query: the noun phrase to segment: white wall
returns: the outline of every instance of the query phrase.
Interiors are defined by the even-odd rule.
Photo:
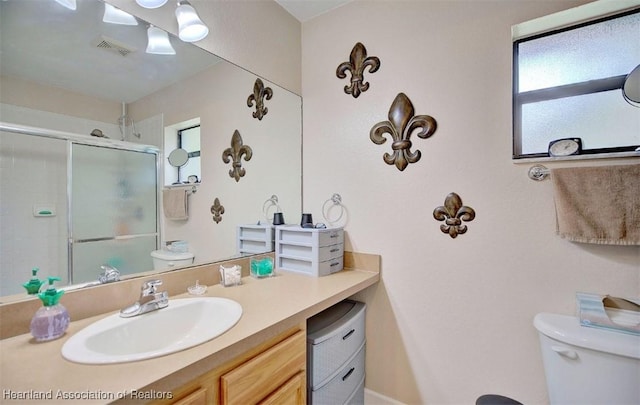
[[[39,267],[38,279],[45,279],[49,276],[59,276],[66,284],[67,254],[66,154],[66,143],[62,141],[4,132],[0,132],[0,187],[2,195],[0,201],[0,296],[25,293],[21,285],[29,280],[32,268]],[[34,209],[46,208],[55,212],[56,216],[33,216]]]
[[[188,197],[189,203],[189,219],[185,221],[166,220],[161,210],[163,240],[187,240],[196,262],[205,263],[236,255],[236,226],[242,224],[253,224],[264,219],[262,208],[265,201],[272,195],[277,195],[286,219],[290,222],[300,217],[301,195],[301,138],[300,97],[265,81],[264,86],[272,88],[274,96],[265,103],[268,113],[260,120],[253,118],[252,114],[256,109],[247,107],[247,98],[253,89],[256,76],[229,63],[219,63],[209,69],[131,104],[130,111],[133,117],[148,117],[164,111],[164,127],[196,118],[201,121],[201,163],[202,181],[196,193]],[[232,164],[222,161],[222,152],[231,146],[231,139],[235,129],[239,132],[245,145],[251,147],[253,154],[249,161],[240,161],[247,172],[238,182],[228,174]],[[210,209],[217,197],[225,210],[220,223],[214,223]],[[162,158],[164,162],[170,150],[165,152]]]
[[[586,1],[468,1],[355,1],[303,24],[302,63],[304,113],[303,210],[321,218],[321,204],[333,193],[340,193],[349,212],[346,249],[382,255],[382,283],[361,296],[368,303],[366,388],[410,404],[471,404],[483,393],[500,393],[531,405],[547,402],[542,363],[532,318],[540,311],[574,314],[576,290],[634,297],[640,295],[640,248],[573,244],[556,236],[551,181],[535,182],[526,177],[530,164],[514,164],[511,160],[511,25],[580,4]],[[391,140],[376,146],[368,137],[373,124],[386,120],[391,103],[399,92],[405,92],[413,103],[416,114],[429,114],[438,121],[438,130],[427,140],[412,137],[413,149],[422,151],[422,159],[402,172],[382,161],[383,154],[391,151]],[[339,80],[335,73],[337,66],[348,59],[355,42],[363,42],[369,54],[381,58],[380,71],[364,76],[372,87],[356,99],[342,92],[349,79]],[[468,225],[468,232],[453,239],[441,232],[431,213],[453,191],[478,214]],[[619,160],[575,163],[585,165],[626,162]]]

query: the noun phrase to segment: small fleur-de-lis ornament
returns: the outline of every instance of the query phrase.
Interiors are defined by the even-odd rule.
[[[463,206],[461,198],[457,194],[452,192],[446,197],[444,206],[440,206],[434,209],[433,214],[434,218],[439,221],[444,221],[445,223],[440,226],[441,232],[449,234],[450,238],[455,238],[460,234],[464,234],[467,230],[467,226],[463,224],[463,221],[472,221],[475,217],[475,212],[471,207]]]
[[[225,150],[222,155],[222,159],[224,163],[228,163],[232,160],[232,167],[229,171],[229,175],[237,181],[245,175],[246,171],[242,166],[241,160],[244,154],[245,161],[249,161],[252,156],[252,149],[247,145],[243,145],[243,140],[238,130],[235,130],[231,141],[231,147]]]
[[[366,68],[369,67],[369,73],[374,73],[380,68],[380,61],[378,57],[368,57],[366,49],[362,43],[358,42],[354,47],[351,52],[349,61],[341,63],[337,68],[336,73],[337,77],[341,79],[346,78],[346,73],[348,70],[351,74],[351,84],[344,87],[344,93],[352,95],[355,99],[363,92],[369,89],[369,83],[364,81],[364,73]]]
[[[268,108],[264,104],[264,100],[270,100],[273,95],[273,90],[269,87],[265,87],[261,79],[257,78],[254,84],[253,93],[248,97],[247,102],[248,107],[252,107],[255,102],[256,107],[256,111],[251,115],[255,118],[261,120],[268,112]]]
[[[211,207],[210,210],[213,215],[213,220],[217,223],[219,223],[222,219],[222,215],[225,211],[224,206],[221,205],[219,199],[215,197],[214,203]]]
[[[410,163],[416,163],[421,157],[421,152],[417,149],[414,153],[409,149],[413,146],[410,138],[415,129],[422,129],[416,134],[420,138],[425,139],[433,135],[437,128],[437,124],[435,119],[428,115],[414,115],[414,108],[408,97],[403,93],[399,93],[394,100],[390,108],[388,115],[388,121],[380,122],[373,126],[370,132],[370,139],[376,144],[380,145],[386,142],[385,133],[391,135],[393,142],[391,146],[393,154],[385,153],[383,157],[384,161],[390,165],[395,165],[402,172]]]

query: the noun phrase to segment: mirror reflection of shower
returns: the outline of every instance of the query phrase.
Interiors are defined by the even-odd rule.
[[[127,112],[127,106],[125,102],[122,102],[122,115],[118,119],[118,124],[120,131],[122,141],[130,140],[131,136],[132,135],[139,139],[142,135],[136,130],[135,123],[132,117],[129,116]]]

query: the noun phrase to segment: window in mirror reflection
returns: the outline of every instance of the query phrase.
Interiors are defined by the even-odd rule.
[[[200,125],[196,125],[178,131],[178,147],[187,151],[188,157],[187,163],[183,166],[178,168],[178,182],[198,182],[201,178],[200,151]]]
[[[548,146],[551,141],[562,138],[577,137],[582,139],[583,154],[593,154],[628,151],[633,151],[640,143],[640,111],[626,102],[621,91],[625,78],[640,62],[640,8],[562,28],[514,39],[513,50],[513,78],[514,158],[548,157]]]
[[[200,120],[198,118],[179,123],[165,128],[165,134],[164,151],[165,155],[164,182],[165,185],[170,185],[201,182],[200,137]],[[171,152],[177,149],[182,149],[187,156],[186,163],[176,166],[175,163],[167,159],[171,157]]]

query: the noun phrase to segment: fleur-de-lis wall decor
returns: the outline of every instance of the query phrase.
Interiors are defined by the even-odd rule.
[[[437,128],[437,124],[435,119],[428,115],[414,115],[414,108],[408,97],[403,93],[399,93],[394,100],[390,108],[388,115],[388,121],[383,121],[378,123],[373,126],[370,132],[370,138],[375,144],[380,145],[386,142],[385,133],[389,134],[393,140],[392,146],[393,154],[385,153],[383,157],[384,161],[390,165],[395,165],[402,172],[410,163],[416,163],[421,157],[421,153],[418,149],[414,152],[411,151],[412,143],[410,139],[413,132],[417,129],[422,129],[416,134],[420,138],[425,139],[433,135]]]
[[[451,238],[455,238],[460,234],[466,233],[468,228],[462,221],[470,222],[475,218],[475,211],[470,207],[464,206],[459,195],[453,192],[448,194],[445,200],[444,206],[440,206],[434,209],[433,214],[434,218],[439,221],[444,221],[445,223],[440,225],[440,228],[443,233],[447,233]]]
[[[235,130],[231,140],[231,147],[225,150],[222,155],[222,159],[224,163],[229,163],[232,159],[232,167],[229,171],[229,175],[237,181],[245,175],[246,171],[242,166],[241,160],[243,156],[245,161],[249,161],[252,156],[252,150],[248,145],[244,145],[242,138],[238,130]]]
[[[224,206],[221,205],[219,199],[215,198],[213,205],[211,206],[210,210],[213,215],[213,220],[217,223],[219,223],[222,219],[222,215],[225,211]]]
[[[255,102],[256,110],[252,115],[256,119],[261,120],[268,112],[268,108],[264,104],[264,100],[270,100],[273,95],[273,90],[269,87],[265,87],[261,79],[257,78],[254,84],[253,93],[248,97],[247,102],[248,107],[252,107]]]
[[[344,93],[352,95],[355,99],[363,92],[367,91],[370,86],[368,82],[364,82],[364,73],[366,68],[369,68],[369,73],[374,73],[380,68],[380,61],[378,57],[368,57],[366,49],[362,43],[358,42],[351,51],[350,57],[348,62],[343,62],[337,67],[336,74],[338,78],[342,79],[346,78],[346,73],[348,70],[351,74],[351,84],[344,87]]]

